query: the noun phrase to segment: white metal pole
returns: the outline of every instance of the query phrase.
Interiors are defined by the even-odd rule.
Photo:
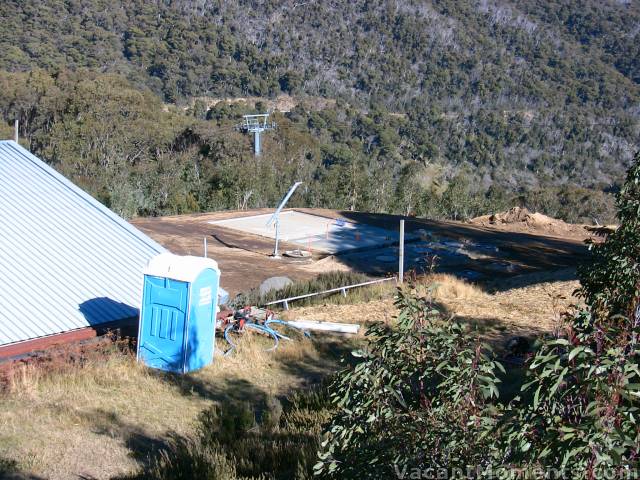
[[[278,216],[275,221],[275,246],[273,256],[275,258],[279,258],[278,246],[279,242],[279,216]]]
[[[398,280],[401,285],[403,283],[404,273],[404,245],[405,221],[403,218],[400,222],[399,250],[399,267]]]
[[[208,238],[204,237],[204,257],[208,257],[207,246],[207,239]]]
[[[19,141],[19,123],[18,119],[15,119],[14,126],[14,140],[17,144]]]

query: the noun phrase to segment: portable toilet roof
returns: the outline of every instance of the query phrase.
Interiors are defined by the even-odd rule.
[[[152,258],[144,271],[145,275],[159,276],[192,283],[203,268],[211,268],[220,272],[217,262],[214,260],[206,257],[186,256],[180,256],[167,252]],[[226,304],[229,298],[228,292],[221,287],[218,287],[218,305]]]
[[[29,152],[13,141],[0,141],[0,306],[0,352],[9,345],[138,316],[141,294],[141,273],[151,258],[166,250]]]
[[[169,278],[186,282],[193,282],[204,268],[211,268],[219,272],[218,263],[214,260],[206,257],[184,256],[176,255],[168,252],[158,255],[152,259],[144,270],[144,274],[153,276]]]

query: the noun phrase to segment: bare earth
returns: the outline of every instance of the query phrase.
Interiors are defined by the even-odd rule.
[[[258,209],[243,212],[233,211],[162,217],[133,219],[131,223],[173,252],[186,255],[202,255],[204,239],[208,241],[208,256],[218,262],[222,271],[222,286],[233,294],[258,286],[268,277],[285,276],[297,280],[312,278],[321,272],[333,270],[348,270],[361,271],[376,276],[395,275],[397,271],[396,263],[381,263],[377,259],[398,256],[392,247],[374,247],[359,251],[329,256],[316,251],[312,260],[288,259],[273,260],[268,256],[273,250],[273,240],[216,225],[208,222],[233,217],[270,213],[270,209]],[[583,227],[550,231],[524,231],[519,224],[487,224],[429,220],[405,217],[407,234],[416,233],[425,237],[411,242],[412,247],[429,246],[435,241],[445,239],[465,245],[481,244],[495,247],[478,254],[467,252],[464,246],[458,250],[465,255],[436,258],[439,270],[460,274],[470,270],[490,278],[574,267],[587,254],[583,241],[590,235]],[[401,216],[320,209],[296,209],[306,213],[382,227],[391,230],[397,230]],[[293,250],[299,246],[281,242],[281,250]],[[414,267],[408,257],[406,271]]]

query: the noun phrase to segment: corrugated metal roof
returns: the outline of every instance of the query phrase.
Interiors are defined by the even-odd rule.
[[[19,145],[12,141],[0,141],[0,346],[134,316],[139,308],[142,272],[151,257],[166,250]]]

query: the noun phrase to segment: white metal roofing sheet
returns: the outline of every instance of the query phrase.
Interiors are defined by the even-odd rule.
[[[143,269],[151,258],[166,250],[19,145],[12,141],[0,141],[0,346],[134,316],[139,308]]]

